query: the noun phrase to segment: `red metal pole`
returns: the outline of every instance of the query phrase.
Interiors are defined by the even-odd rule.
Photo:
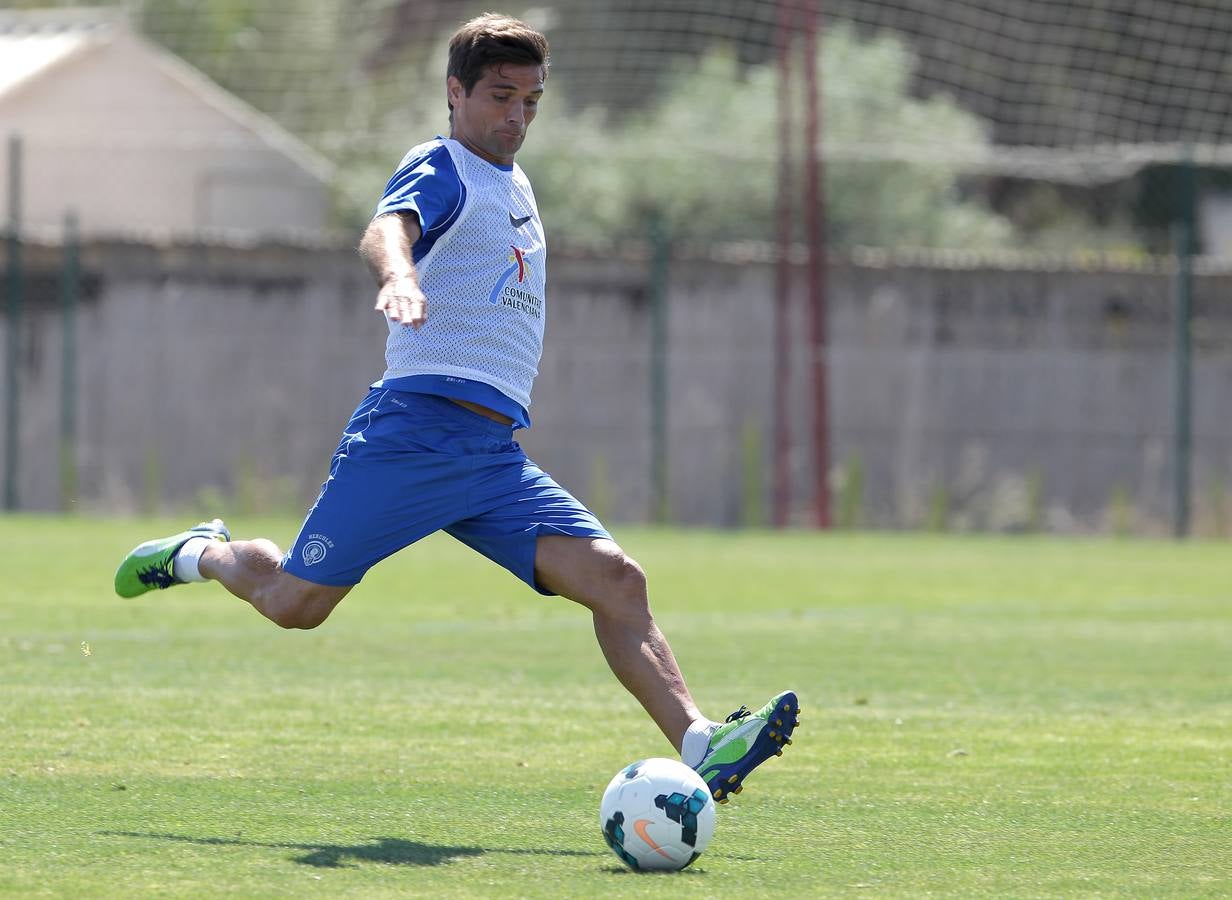
[[[790,251],[793,234],[792,223],[792,178],[791,51],[795,0],[778,0],[776,37],[778,82],[777,101],[779,158],[778,170],[777,225],[778,256],[775,274],[773,402],[774,406],[773,487],[773,523],[776,528],[786,527],[790,516],[791,474],[791,430],[789,417],[790,351],[790,299],[792,283]]]
[[[830,456],[829,452],[828,389],[826,346],[826,261],[824,201],[822,186],[822,162],[819,148],[820,126],[820,109],[817,32],[821,13],[821,0],[806,0],[803,21],[807,109],[804,200],[808,255],[808,271],[810,370],[813,401],[813,440],[815,491],[814,498],[816,526],[827,530],[831,524],[829,480]]]

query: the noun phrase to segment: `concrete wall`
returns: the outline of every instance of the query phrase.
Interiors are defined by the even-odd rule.
[[[1151,272],[1047,271],[932,267],[884,262],[833,265],[829,282],[833,484],[849,515],[868,525],[921,527],[943,514],[951,527],[1164,530],[1170,513],[1171,277]],[[278,248],[156,247],[108,244],[87,247],[78,368],[80,507],[109,511],[161,507],[213,511],[303,508],[315,494],[346,416],[383,368],[384,322],[371,311],[373,285],[352,251]],[[669,376],[670,511],[675,521],[719,526],[764,518],[769,505],[773,383],[773,271],[769,263],[676,259],[671,273]],[[650,511],[650,312],[645,260],[570,258],[556,254],[550,276],[547,343],[524,447],[563,483],[613,520],[644,520]],[[30,248],[22,375],[21,481],[24,507],[49,510],[59,503],[57,460],[62,332],[55,280],[58,250]],[[1232,475],[1232,306],[1229,276],[1198,278],[1195,375],[1195,504],[1202,528],[1216,530],[1229,510],[1221,490]],[[813,481],[803,298],[796,297],[792,331],[793,520],[807,522]]]

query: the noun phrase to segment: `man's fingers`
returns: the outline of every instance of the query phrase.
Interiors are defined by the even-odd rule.
[[[426,299],[422,297],[413,297],[401,294],[379,297],[375,308],[384,311],[393,320],[401,324],[410,325],[416,329],[426,321]]]
[[[411,298],[407,300],[400,322],[405,325],[409,324],[413,329],[417,330],[426,320],[426,300],[422,298]]]

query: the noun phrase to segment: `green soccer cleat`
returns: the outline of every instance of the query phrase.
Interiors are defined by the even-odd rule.
[[[798,723],[798,703],[794,692],[786,691],[776,696],[757,712],[752,714],[744,707],[727,717],[727,721],[712,734],[704,758],[695,768],[705,782],[716,802],[726,803],[730,795],[742,791],[744,778],[758,766],[772,756],[781,755],[783,747],[791,744],[791,736]]]
[[[115,591],[120,597],[131,598],[154,589],[163,589],[182,583],[174,576],[174,557],[189,539],[196,537],[205,537],[224,542],[230,541],[230,533],[221,519],[201,523],[188,530],[169,537],[148,541],[135,548],[124,558],[115,574],[114,583]]]

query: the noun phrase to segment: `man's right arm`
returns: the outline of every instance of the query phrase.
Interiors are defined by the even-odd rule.
[[[417,329],[427,321],[427,300],[420,288],[412,254],[412,246],[420,239],[421,229],[417,216],[412,212],[396,212],[378,216],[370,222],[360,242],[359,252],[376,278],[379,286],[375,309],[385,312],[391,320]]]

